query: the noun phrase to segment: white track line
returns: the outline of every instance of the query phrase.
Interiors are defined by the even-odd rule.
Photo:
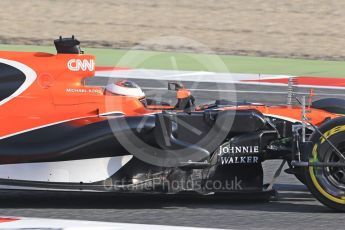
[[[213,82],[216,83],[235,83],[244,80],[249,80],[281,78],[286,78],[291,77],[286,75],[271,75],[232,73],[199,72],[191,71],[165,70],[133,69],[135,70],[111,71],[96,71],[96,77],[118,78],[135,79],[160,80],[183,81]],[[249,84],[253,84],[252,82],[248,82]]]
[[[104,222],[88,221],[68,220],[52,219],[30,218],[22,218],[20,217],[16,220],[9,222],[0,223],[0,229],[52,229],[75,230],[85,229],[88,230],[138,230],[136,229],[145,230],[199,230],[217,230],[210,228],[186,227],[179,226],[157,225],[140,224],[118,223]]]
[[[255,74],[233,73],[220,73],[200,71],[197,72],[191,71],[165,70],[135,69],[130,70],[112,71],[97,71],[95,76],[98,77],[114,78],[125,79],[138,79],[155,80],[160,81],[164,80],[169,81],[179,81],[202,82],[216,83],[245,84],[251,85],[274,86],[285,86],[288,84],[282,83],[275,83],[261,82],[256,80],[278,79],[285,78],[295,77],[297,76],[281,75]],[[339,86],[332,86],[310,85],[296,85],[296,87],[310,88],[331,89],[338,89],[345,90],[345,87]]]

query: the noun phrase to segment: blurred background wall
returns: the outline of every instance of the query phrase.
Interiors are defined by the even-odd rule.
[[[66,36],[75,35],[84,42],[84,46],[97,47],[130,48],[137,45],[137,49],[188,51],[195,52],[207,52],[212,51],[217,53],[262,56],[295,57],[326,59],[342,59],[345,55],[345,1],[333,0],[248,0],[244,1],[222,0],[152,0],[148,1],[138,0],[41,0],[0,0],[0,44],[28,44],[51,45],[53,39],[60,35]],[[195,47],[185,42],[178,42],[178,39],[156,39],[163,36],[171,36],[187,38],[205,45],[207,49]]]

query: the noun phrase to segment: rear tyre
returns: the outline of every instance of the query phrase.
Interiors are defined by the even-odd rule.
[[[320,202],[329,207],[345,213],[345,168],[333,167],[314,167],[310,166],[304,168],[305,181],[307,186],[311,192]],[[324,137],[323,137],[317,132],[313,133],[310,139],[313,145],[308,155],[309,162],[332,162],[345,163],[344,155],[345,158],[345,117],[340,117],[327,122],[319,128],[325,137],[341,152],[341,156],[334,150]]]
[[[316,101],[312,103],[312,107],[317,109],[321,109],[332,113],[341,114],[345,114],[345,101],[344,99],[334,98],[324,98],[326,99],[321,99]]]

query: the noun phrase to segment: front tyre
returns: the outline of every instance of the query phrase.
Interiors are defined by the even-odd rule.
[[[345,167],[316,167],[310,166],[305,168],[304,167],[305,181],[307,186],[311,192],[320,202],[329,207],[337,210],[345,212]],[[312,143],[312,147],[308,155],[309,162],[328,162],[345,163],[343,156],[345,156],[345,117],[343,117],[334,119],[323,124],[319,128],[323,136],[315,131],[312,135],[310,139]],[[341,152],[341,157],[331,146],[326,140],[326,138]]]

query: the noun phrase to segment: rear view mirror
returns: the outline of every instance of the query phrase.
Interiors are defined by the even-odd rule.
[[[168,85],[168,90],[175,91],[176,91],[176,87],[175,83],[169,82]]]
[[[181,84],[176,82],[169,82],[168,85],[168,90],[175,91],[179,91],[177,90],[181,89],[185,87]]]

